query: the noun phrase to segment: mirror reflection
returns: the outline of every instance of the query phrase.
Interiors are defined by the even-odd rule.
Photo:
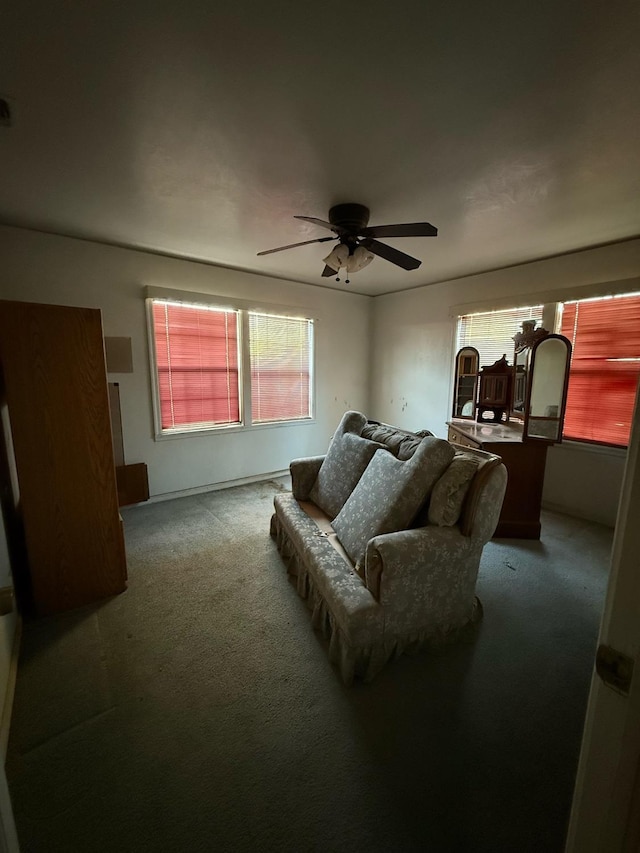
[[[570,355],[570,345],[566,338],[553,335],[540,341],[533,350],[532,371],[532,381],[526,433],[527,437],[548,439],[555,441],[560,440],[566,379]]]
[[[529,372],[528,368],[530,353],[530,347],[525,348],[514,354],[514,376],[513,387],[512,416],[518,418],[524,418],[525,414],[525,405]]]

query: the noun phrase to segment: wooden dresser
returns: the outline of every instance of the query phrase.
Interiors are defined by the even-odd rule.
[[[540,516],[547,450],[548,444],[541,442],[523,442],[521,425],[511,421],[509,425],[501,423],[497,424],[480,423],[470,420],[454,419],[448,422],[448,440],[459,445],[481,449],[501,456],[508,472],[508,482],[501,515],[494,537],[510,538],[539,539],[541,529]]]

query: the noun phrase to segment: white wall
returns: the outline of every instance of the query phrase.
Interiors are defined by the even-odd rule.
[[[605,524],[611,527],[615,526],[618,504],[627,451],[617,448],[592,447],[572,442],[564,442],[549,449],[547,458],[543,496],[543,505],[548,508]]]
[[[640,290],[640,240],[633,240],[510,268],[463,278],[375,298],[373,307],[371,361],[374,379],[371,391],[371,414],[378,419],[412,429],[426,428],[444,438],[451,410],[456,318],[458,313],[528,305],[627,290]],[[549,449],[543,502],[555,509],[614,525],[625,454],[604,454],[584,448],[564,445]]]
[[[368,348],[371,298],[148,253],[15,228],[0,226],[0,256],[4,260],[0,296],[7,299],[101,308],[105,336],[123,336],[132,338],[134,373],[109,375],[120,387],[125,457],[128,463],[147,462],[152,496],[214,486],[286,470],[291,458],[324,452],[342,413],[349,408],[368,412]],[[154,441],[144,293],[147,284],[257,301],[264,305],[288,306],[316,319],[316,345],[317,417],[315,422],[298,425],[260,427],[246,431]]]
[[[120,386],[126,461],[147,461],[152,496],[214,486],[285,470],[291,458],[323,451],[343,411],[353,407],[381,420],[414,429],[427,428],[444,437],[450,412],[455,341],[455,316],[459,309],[482,310],[603,293],[619,289],[640,289],[640,239],[371,299],[366,297],[137,251],[0,226],[0,252],[4,262],[0,296],[5,298],[102,308],[105,335],[132,337],[135,373],[110,375]],[[154,441],[143,290],[147,284],[298,307],[317,319],[317,420],[314,424],[258,428],[247,432]],[[599,453],[566,444],[549,449],[544,501],[554,508],[613,525],[625,455]]]

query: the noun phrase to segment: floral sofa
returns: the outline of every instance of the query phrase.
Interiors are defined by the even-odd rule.
[[[507,472],[499,456],[456,446],[425,431],[414,433],[369,420],[359,412],[345,413],[325,455],[291,461],[292,492],[276,495],[270,531],[297,589],[313,611],[312,623],[329,640],[329,655],[347,685],[357,678],[370,681],[390,659],[425,646],[452,642],[469,634],[483,613],[474,591],[482,550],[495,531],[506,487]]]

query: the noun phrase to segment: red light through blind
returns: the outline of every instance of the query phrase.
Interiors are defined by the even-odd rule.
[[[153,316],[162,428],[167,429],[191,426],[239,423],[238,321],[236,312],[155,301],[153,305]]]
[[[564,437],[624,446],[628,444],[640,367],[640,296],[630,296],[564,304],[561,333],[570,339],[573,346],[564,429]]]

